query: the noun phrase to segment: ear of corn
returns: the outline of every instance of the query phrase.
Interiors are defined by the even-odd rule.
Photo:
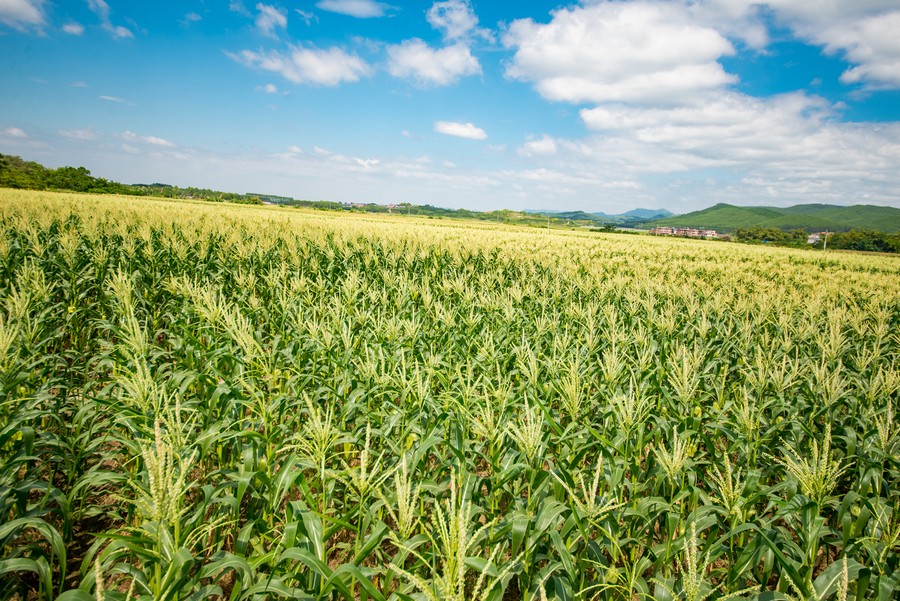
[[[819,253],[641,237],[533,230],[475,223],[2,190],[0,208],[0,599],[599,599],[892,599],[900,585],[900,445],[895,416],[900,386],[900,264],[895,257]]]

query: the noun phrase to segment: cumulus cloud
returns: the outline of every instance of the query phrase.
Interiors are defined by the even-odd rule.
[[[43,8],[44,0],[0,0],[0,22],[21,31],[32,29],[40,29],[45,23],[45,16]]]
[[[229,11],[239,14],[246,17],[252,16],[248,10],[241,0],[230,0],[229,5]]]
[[[483,140],[488,137],[486,131],[469,122],[465,123],[442,121],[437,121],[434,125],[434,130],[439,133],[452,136],[475,140]]]
[[[553,11],[551,21],[545,24],[528,19],[513,21],[502,41],[517,52],[506,73],[512,78],[532,82],[545,98],[570,102],[643,101],[657,102],[666,97],[680,103],[695,94],[718,90],[735,81],[717,61],[735,52],[727,38],[739,40],[753,49],[762,50],[770,43],[770,26],[790,30],[796,38],[823,48],[827,53],[839,55],[852,64],[841,76],[845,84],[861,84],[873,88],[900,88],[900,8],[895,0],[868,0],[859,3],[834,0],[762,0],[698,0],[611,2],[604,0],[586,0],[582,5]]]
[[[69,130],[59,129],[58,134],[62,137],[75,140],[84,141],[91,141],[97,139],[97,135],[94,131],[89,129],[73,130]]]
[[[17,127],[9,127],[0,131],[5,137],[23,139],[28,137],[27,133],[23,130]]]
[[[256,28],[263,35],[270,37],[276,37],[275,33],[276,29],[285,29],[287,25],[287,19],[286,12],[273,6],[259,3],[255,6],[258,12],[255,22]]]
[[[71,22],[63,25],[61,29],[65,33],[72,35],[81,36],[84,32],[84,27],[82,24],[75,22]]]
[[[720,89],[737,80],[724,70],[718,59],[735,53],[731,43],[715,29],[698,24],[686,7],[677,4],[639,1],[631,3],[602,3],[557,10],[549,23],[543,24],[527,19],[513,21],[503,38],[504,45],[516,51],[507,69],[507,76],[517,80],[533,82],[539,93],[547,99],[574,103],[619,101],[648,103],[663,102],[684,102]]]
[[[759,99],[736,93],[726,93],[700,106],[649,109],[626,106],[607,106],[581,110],[581,118],[590,129],[602,131],[607,136],[619,136],[661,152],[691,156],[706,164],[710,161],[724,165],[759,165],[770,161],[776,165],[800,157],[814,159],[813,153],[831,154],[827,148],[813,144],[823,132],[831,130],[834,137],[842,127],[836,123],[832,106],[822,98],[799,93],[789,94],[767,99]]]
[[[863,83],[871,87],[900,88],[900,45],[897,34],[900,23],[900,8],[895,0],[868,0],[857,2],[834,0],[813,0],[802,2],[786,0],[706,0],[689,5],[693,15],[728,35],[747,41],[752,47],[763,48],[768,42],[768,21],[789,30],[797,37],[809,43],[823,47],[828,53],[839,54],[853,64],[842,76],[844,83]]]
[[[387,71],[395,77],[412,79],[421,85],[445,86],[457,82],[461,77],[482,74],[482,68],[477,58],[472,54],[470,46],[474,35],[491,39],[491,33],[487,30],[478,28],[478,19],[468,0],[448,0],[435,2],[426,14],[427,20],[434,28],[442,33],[445,41],[450,44],[436,49],[417,37],[387,47]]]
[[[734,92],[725,92],[698,105],[645,107],[622,104],[606,105],[580,111],[581,118],[592,133],[581,139],[553,139],[558,152],[551,156],[527,152],[534,149],[526,141],[519,154],[539,160],[541,166],[607,183],[620,180],[640,182],[645,200],[672,208],[690,210],[717,202],[751,203],[784,205],[811,201],[836,203],[875,202],[894,204],[900,191],[900,123],[869,124],[840,122],[836,108],[820,97],[796,93],[760,99]]]
[[[489,30],[478,27],[478,19],[469,1],[465,0],[447,0],[445,1],[435,2],[426,14],[428,22],[436,29],[441,32],[446,40],[451,41],[464,39],[474,36],[491,39],[492,35]]]
[[[130,29],[119,25],[115,25],[111,22],[110,15],[111,10],[108,4],[105,0],[87,0],[90,9],[99,19],[104,30],[111,34],[114,39],[120,39],[133,38],[134,36]]]
[[[168,140],[154,136],[142,136],[129,131],[124,131],[120,137],[127,142],[139,142],[161,147],[171,148],[176,146],[174,143]]]
[[[840,24],[818,35],[830,51],[844,50],[848,60],[856,64],[842,74],[841,79],[844,83],[853,83],[868,82],[874,87],[900,88],[900,34],[900,10],[888,14],[864,18],[849,24]]]
[[[551,156],[557,154],[557,145],[553,138],[545,135],[540,138],[527,140],[524,144],[517,149],[518,154],[529,157]]]
[[[389,73],[395,77],[415,79],[419,84],[442,86],[454,83],[463,76],[476,75],[482,72],[480,64],[466,45],[460,43],[437,49],[431,47],[422,40],[415,38],[387,48],[388,61],[387,68]]]
[[[384,16],[391,7],[386,4],[372,0],[322,0],[315,5],[322,10],[346,15],[358,18],[374,18]]]
[[[379,159],[366,159],[358,157],[353,157],[353,161],[357,166],[361,167],[363,171],[372,171],[376,170],[379,166],[381,162]]]
[[[289,52],[285,53],[277,51],[261,52],[245,50],[237,54],[227,53],[232,59],[248,67],[278,74],[294,83],[308,83],[329,86],[335,86],[343,82],[354,82],[371,73],[371,68],[364,60],[337,47],[323,49],[292,46]]]

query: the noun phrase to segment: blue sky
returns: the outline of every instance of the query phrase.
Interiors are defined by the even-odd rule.
[[[474,2],[470,0],[379,2],[372,0],[204,0],[137,2],[119,0],[0,0],[0,151],[51,165],[84,165],[96,175],[130,183],[157,182],[351,202],[412,203],[481,209],[572,209],[618,212],[638,207],[664,207],[680,213],[719,203],[781,205],[809,202],[900,206],[900,10],[897,0],[694,0]]]

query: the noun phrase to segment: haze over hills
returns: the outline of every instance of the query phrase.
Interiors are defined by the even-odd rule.
[[[400,205],[360,204],[298,200],[288,197],[263,194],[243,194],[195,188],[179,188],[165,184],[131,185],[94,177],[83,167],[62,167],[58,169],[48,169],[38,163],[26,161],[17,156],[0,154],[0,187],[145,195],[256,203],[264,201],[276,204],[304,206],[321,209],[390,212],[393,207],[398,213],[486,220],[498,220],[538,226],[548,218],[557,226],[647,228],[658,226],[673,226],[709,229],[730,233],[740,228],[774,228],[784,230],[803,229],[809,231],[845,232],[851,230],[873,230],[884,233],[900,233],[900,208],[872,205],[841,206],[822,204],[803,204],[786,207],[740,206],[720,203],[703,210],[677,215],[665,209],[638,208],[619,214],[610,215],[603,212],[511,210],[483,212],[404,203]]]
[[[689,213],[644,221],[644,225],[709,228],[724,232],[729,232],[741,228],[755,227],[785,229],[805,229],[809,231],[845,231],[853,229],[868,229],[889,233],[900,232],[900,209],[885,206],[867,205],[840,206],[820,204],[805,204],[788,207],[738,206],[721,203],[705,209]]]
[[[600,224],[606,224],[610,223],[622,226],[637,225],[646,220],[663,218],[675,215],[666,209],[651,209],[637,208],[620,214],[609,214],[601,212],[567,211],[552,211],[548,210],[524,211],[528,213],[543,215],[561,219],[566,219],[576,221],[591,221]]]

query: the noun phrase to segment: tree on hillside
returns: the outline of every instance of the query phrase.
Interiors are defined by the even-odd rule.
[[[66,166],[53,170],[49,171],[47,179],[47,187],[62,190],[68,190],[80,192],[87,192],[92,190],[96,184],[96,180],[91,175],[89,170],[83,167],[70,167]]]
[[[845,232],[828,235],[828,248],[877,252],[900,252],[900,234],[887,234],[872,230],[853,230]],[[816,245],[821,247],[822,243]]]
[[[48,170],[38,163],[25,161],[19,157],[0,154],[0,187],[5,187],[21,189],[42,189],[46,187],[46,181]]]

